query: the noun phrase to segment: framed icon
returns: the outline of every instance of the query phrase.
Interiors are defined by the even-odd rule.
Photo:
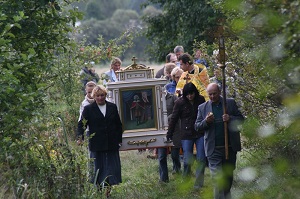
[[[155,86],[149,86],[147,87],[137,87],[122,89],[120,89],[120,107],[122,111],[120,111],[121,115],[120,116],[122,121],[124,133],[129,132],[134,132],[152,130],[158,130],[157,121],[157,113],[155,93]]]

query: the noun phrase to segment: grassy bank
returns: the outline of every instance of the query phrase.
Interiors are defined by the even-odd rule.
[[[168,157],[169,183],[163,183],[159,182],[159,174],[158,159],[150,159],[146,157],[152,154],[147,151],[140,154],[137,150],[131,150],[129,151],[121,151],[122,178],[123,182],[119,185],[113,187],[111,198],[118,199],[162,199],[160,198],[169,199],[194,199],[198,198],[205,199],[209,199],[213,198],[213,187],[209,169],[207,166],[205,170],[204,187],[199,190],[195,190],[193,187],[195,179],[195,164],[193,165],[192,170],[193,174],[190,179],[183,179],[181,174],[174,175],[171,173],[172,169],[172,160],[169,154]],[[249,164],[247,156],[243,150],[242,152],[238,153],[237,167],[234,174],[235,174],[232,189],[232,198],[234,199],[247,197],[251,196],[251,191],[248,186],[248,182],[244,182],[237,177],[246,166],[245,165]],[[274,194],[280,190],[274,191]],[[183,161],[182,166],[183,168]]]
[[[181,175],[177,174],[173,175],[171,174],[172,168],[172,161],[170,155],[168,157],[168,164],[170,183],[163,183],[159,182],[159,173],[158,160],[152,159],[146,157],[151,154],[147,151],[140,154],[137,150],[132,150],[130,151],[123,151],[119,153],[121,153],[122,175],[123,181],[120,185],[113,187],[111,198],[120,199],[158,199],[162,198],[166,199],[193,198],[212,198],[212,187],[211,180],[208,168],[206,169],[205,174],[205,187],[200,190],[194,190],[193,186],[195,178],[193,177],[189,179],[183,179]],[[195,171],[195,168],[192,168],[192,171]]]

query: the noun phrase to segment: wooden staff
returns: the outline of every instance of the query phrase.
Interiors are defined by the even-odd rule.
[[[224,39],[222,35],[221,35],[219,39],[219,66],[222,70],[222,83],[223,101],[223,114],[227,114],[227,110],[226,95],[226,84],[225,67],[226,67],[225,62],[225,48]],[[227,161],[229,157],[228,150],[228,122],[226,121],[224,121],[224,125],[225,143],[225,157]]]

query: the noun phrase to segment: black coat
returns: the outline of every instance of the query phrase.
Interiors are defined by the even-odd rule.
[[[160,77],[164,76],[164,70],[165,66],[162,67],[162,68],[158,70],[155,76],[155,78],[162,78]]]
[[[167,134],[168,139],[173,137],[177,121],[181,118],[180,129],[181,139],[183,140],[187,140],[191,139],[198,138],[204,135],[204,131],[197,131],[194,129],[194,125],[197,117],[198,107],[201,104],[205,102],[205,98],[201,95],[198,96],[200,97],[196,97],[193,104],[192,104],[186,99],[182,97],[181,97],[177,100],[176,101],[173,110]]]
[[[106,102],[106,113],[105,118],[100,110],[96,102],[88,105],[84,108],[81,119],[78,123],[78,136],[83,136],[85,130],[87,125],[89,126],[89,132],[86,133],[89,138],[89,147],[90,151],[110,151],[119,149],[119,143],[122,143],[122,125],[116,105],[110,102]]]
[[[170,122],[172,117],[172,114],[175,102],[178,98],[175,94],[167,93],[166,96],[167,115],[168,117],[168,126]],[[181,141],[180,124],[180,120],[177,121],[174,131],[173,136],[172,138],[173,142],[175,148],[181,147]]]

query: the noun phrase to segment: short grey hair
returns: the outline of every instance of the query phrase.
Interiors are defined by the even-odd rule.
[[[184,52],[184,50],[183,46],[176,46],[174,49],[174,53],[183,52]]]

